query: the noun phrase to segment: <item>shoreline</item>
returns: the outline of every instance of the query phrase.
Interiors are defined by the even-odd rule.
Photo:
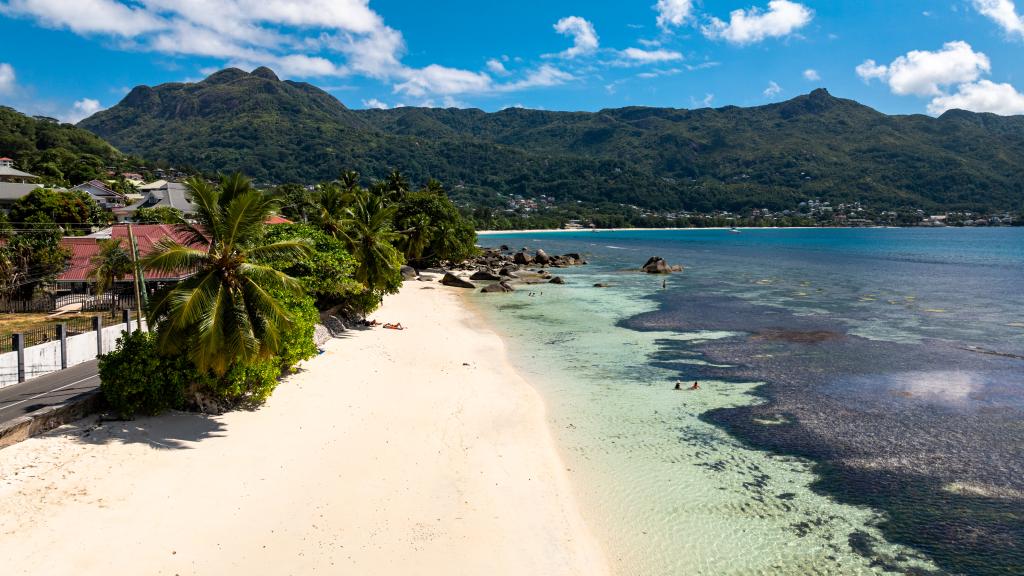
[[[261,409],[214,416],[180,413],[96,426],[88,419],[0,451],[0,551],[8,574],[136,572],[178,574],[310,573],[323,570],[379,574],[609,574],[608,559],[585,521],[549,424],[541,394],[511,365],[505,341],[450,288],[410,281],[373,316],[382,321],[401,321],[409,330],[359,329],[326,344],[326,353],[303,364],[303,371],[286,379]]]
[[[734,227],[668,227],[666,228],[616,228],[572,229],[529,229],[507,230],[479,230],[475,232],[479,236],[509,235],[535,233],[561,233],[584,232],[618,232],[641,231],[669,231],[730,230]],[[790,227],[735,227],[736,230],[783,230],[844,229],[863,229],[878,228],[882,229],[899,228],[929,228],[922,227],[875,226],[871,227],[835,226],[824,227],[804,226],[794,226]]]

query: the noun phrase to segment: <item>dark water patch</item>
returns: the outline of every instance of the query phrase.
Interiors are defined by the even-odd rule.
[[[779,341],[809,344],[823,342],[844,337],[844,335],[838,332],[821,330],[813,331],[767,329],[752,335],[751,338],[757,340]]]
[[[629,329],[746,332],[743,336],[694,343],[663,340],[656,364],[673,365],[660,359],[696,352],[709,362],[728,366],[685,365],[680,372],[687,378],[766,383],[756,391],[766,402],[757,405],[714,410],[700,415],[754,448],[811,459],[818,479],[811,488],[845,503],[868,506],[884,512],[885,521],[878,527],[889,541],[916,548],[949,573],[987,575],[1024,573],[1024,363],[1012,354],[984,354],[955,343],[932,340],[911,344],[870,340],[849,334],[844,323],[821,316],[795,315],[785,310],[720,296],[699,296],[663,303],[660,311],[638,315],[621,323]],[[896,570],[900,559],[879,557],[876,549],[856,536],[849,543],[884,570]],[[764,484],[755,473],[745,485],[754,500],[762,501]],[[728,463],[720,460],[705,464],[709,469],[724,470]]]

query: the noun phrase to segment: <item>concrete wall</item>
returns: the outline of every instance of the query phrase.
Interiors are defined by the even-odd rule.
[[[24,353],[26,380],[47,374],[61,369],[61,358],[60,341],[53,341],[25,348]],[[67,366],[70,367],[96,358],[98,354],[96,331],[67,337]],[[0,354],[0,387],[17,384],[17,352]],[[127,329],[125,323],[119,323],[102,328],[103,349],[100,353],[111,352],[116,346],[116,342]],[[137,326],[133,318],[132,329]],[[145,330],[146,324],[144,320],[141,325]]]

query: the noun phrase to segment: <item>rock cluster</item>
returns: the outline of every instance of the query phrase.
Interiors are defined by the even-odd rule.
[[[479,256],[450,266],[448,270],[426,271],[444,273],[441,283],[445,285],[464,288],[473,288],[477,287],[470,281],[493,282],[480,290],[486,293],[502,293],[514,291],[517,284],[539,284],[543,283],[566,284],[564,278],[552,275],[548,268],[559,268],[586,264],[580,254],[549,255],[541,248],[532,253],[525,248],[514,252],[504,245],[499,248],[484,248]],[[470,272],[467,279],[454,273],[455,271]],[[404,275],[407,279],[411,277]]]
[[[651,256],[641,268],[641,271],[651,274],[669,274],[673,272],[679,272],[683,271],[683,267],[680,265],[674,265],[670,266],[664,259],[658,256]]]

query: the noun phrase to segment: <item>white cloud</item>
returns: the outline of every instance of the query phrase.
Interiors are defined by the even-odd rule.
[[[641,63],[660,63],[681,60],[684,56],[679,52],[662,49],[654,50],[646,50],[632,47],[619,52],[622,56],[629,60]]]
[[[707,93],[701,100],[697,100],[697,99],[691,96],[690,98],[691,106],[695,108],[700,107],[710,107],[714,99],[715,95],[711,93]]]
[[[571,36],[574,42],[573,46],[562,52],[558,55],[567,58],[571,58],[592,53],[599,47],[599,40],[594,27],[592,23],[578,16],[568,16],[560,20],[554,25],[554,29],[560,34]]]
[[[429,94],[450,95],[475,92],[479,93],[489,91],[492,86],[492,78],[484,73],[457,69],[433,64],[421,69],[410,69],[405,72],[406,80],[394,86],[394,92],[407,94],[414,97],[421,97]]]
[[[782,88],[774,81],[769,81],[768,85],[764,91],[763,90],[763,95],[768,98],[774,97],[782,92]]]
[[[493,59],[488,60],[486,64],[487,68],[493,73],[499,75],[505,75],[509,74],[508,70],[500,60],[492,58]]]
[[[1012,85],[1004,83],[995,83],[988,80],[981,80],[975,83],[961,84],[955,94],[937,96],[929,103],[928,108],[929,113],[939,115],[950,109],[962,109],[977,112],[989,112],[1002,115],[1017,115],[1024,114],[1024,95],[1016,90]]]
[[[668,69],[656,70],[636,74],[638,78],[648,79],[676,75],[681,73],[683,69],[677,68],[672,68]]]
[[[872,59],[868,59],[855,68],[857,75],[861,77],[866,83],[873,79],[884,79],[888,72],[888,67],[884,65],[878,65],[876,61]]]
[[[576,78],[569,73],[546,65],[516,77],[520,79],[498,84],[491,75],[513,78],[503,63],[511,60],[507,57],[491,60],[483,71],[458,69],[434,63],[418,69],[402,63],[407,46],[401,32],[387,25],[365,0],[0,0],[0,16],[30,19],[43,26],[68,30],[82,36],[105,36],[116,41],[115,46],[124,50],[207,57],[216,61],[216,69],[226,64],[248,69],[267,65],[284,77],[327,78],[360,75],[391,83],[394,91],[418,98],[435,97],[448,103],[460,104],[451,98],[456,95],[503,92],[561,84]],[[592,24],[582,18],[573,16],[559,20],[554,29],[573,38],[573,46],[561,54],[569,58],[597,51],[600,42]]]
[[[0,13],[15,16],[32,16],[45,26],[53,28],[67,28],[77,33],[84,34],[101,33],[124,37],[131,37],[166,27],[165,22],[146,8],[130,6],[111,0],[77,0],[69,2],[62,0],[10,0],[0,7]]]
[[[867,60],[856,68],[857,74],[867,81],[878,79],[886,81],[892,92],[899,95],[907,95],[938,96],[943,94],[943,87],[972,82],[991,69],[989,58],[983,53],[974,51],[970,45],[962,41],[945,43],[942,49],[934,52],[915,50],[897,58],[887,66],[878,64],[872,60]]]
[[[658,0],[653,8],[658,12],[657,21],[657,25],[663,30],[667,31],[672,27],[679,27],[691,19],[693,10],[693,0]]]
[[[15,69],[8,63],[0,63],[0,94],[10,94],[14,92],[16,81]]]
[[[748,10],[739,9],[731,12],[729,23],[713,17],[708,24],[702,27],[702,31],[705,36],[712,39],[723,39],[733,44],[742,45],[760,42],[769,38],[787,36],[810,23],[814,15],[814,11],[801,4],[787,0],[770,0],[766,11],[755,7]]]
[[[539,87],[547,87],[559,85],[572,81],[576,79],[573,75],[548,64],[544,64],[537,69],[531,72],[523,79],[513,82],[497,86],[495,91],[504,92],[508,92]]]
[[[804,78],[809,81],[816,82],[821,80],[821,76],[816,70],[812,69],[806,69],[803,73]]]
[[[1017,13],[1014,0],[974,0],[974,6],[980,13],[988,17],[994,21],[1010,36],[1017,36],[1024,39],[1024,17]]]
[[[362,101],[364,108],[378,109],[385,110],[390,108],[386,103],[380,100],[375,98],[365,99]]]
[[[62,117],[63,122],[76,123],[103,109],[98,100],[88,98],[84,98],[73,103],[71,110]]]

